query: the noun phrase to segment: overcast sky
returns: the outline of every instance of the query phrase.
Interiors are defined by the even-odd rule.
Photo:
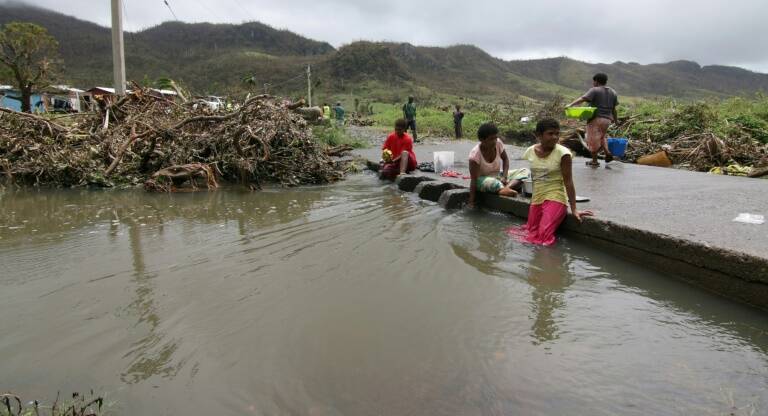
[[[277,28],[288,29],[313,39],[329,42],[336,47],[355,40],[388,40],[423,45],[445,46],[460,43],[477,45],[493,55],[505,59],[517,59],[566,56],[591,62],[633,61],[643,63],[663,62],[680,59],[694,60],[702,64],[733,65],[768,73],[768,0],[536,0],[528,1],[506,0],[343,0],[166,0],[178,20],[189,22],[217,22],[238,23],[255,19]],[[124,0],[126,30],[136,31],[175,18],[163,0]],[[35,0],[33,4],[108,26],[110,17],[110,0]]]

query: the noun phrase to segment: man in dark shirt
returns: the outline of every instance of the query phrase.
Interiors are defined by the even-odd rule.
[[[403,114],[407,124],[407,128],[411,129],[414,142],[418,142],[416,130],[416,124],[415,120],[416,114],[416,107],[414,103],[414,97],[409,95],[408,102],[403,107]]]
[[[610,124],[617,122],[617,115],[616,108],[619,103],[617,94],[613,89],[607,86],[607,75],[603,73],[598,73],[593,78],[593,87],[582,96],[571,103],[566,107],[571,107],[587,101],[593,107],[597,108],[594,116],[589,121],[587,125],[587,145],[592,156],[592,161],[587,164],[596,167],[600,165],[597,159],[599,151],[604,150],[606,163],[613,161],[613,156],[608,149],[607,140],[607,131]]]
[[[455,133],[456,139],[462,138],[463,134],[462,125],[462,121],[465,113],[461,112],[460,104],[455,106],[456,111],[453,114]]]

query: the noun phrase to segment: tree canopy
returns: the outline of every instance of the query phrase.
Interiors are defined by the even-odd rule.
[[[48,85],[52,81],[58,61],[58,42],[53,36],[49,35],[46,29],[36,24],[17,22],[11,22],[2,26],[0,33],[0,62],[9,72],[22,94],[22,111],[30,111],[29,98],[34,87],[42,88]]]

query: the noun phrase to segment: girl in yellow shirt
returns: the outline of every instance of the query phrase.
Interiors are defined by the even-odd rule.
[[[533,182],[533,193],[527,223],[524,227],[509,230],[510,234],[516,235],[526,242],[544,245],[552,245],[555,241],[555,231],[566,217],[568,205],[576,219],[581,223],[582,217],[594,215],[591,211],[578,211],[576,207],[575,189],[572,178],[572,156],[570,150],[559,144],[560,125],[555,119],[544,119],[537,123],[535,133],[539,143],[528,148],[522,157],[531,163],[531,175]]]

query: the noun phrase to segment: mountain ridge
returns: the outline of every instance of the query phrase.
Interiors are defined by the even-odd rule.
[[[463,96],[526,96],[536,98],[547,98],[557,94],[573,95],[587,88],[595,71],[609,73],[609,83],[623,95],[646,97],[662,96],[687,99],[744,95],[768,91],[768,75],[740,68],[721,65],[702,66],[692,61],[678,60],[665,63],[641,64],[631,62],[589,63],[565,57],[507,61],[494,57],[475,45],[459,44],[445,47],[417,46],[403,42],[357,41],[335,48],[330,44],[256,22],[236,24],[187,23],[173,21],[134,32],[125,32],[126,64],[129,79],[140,81],[168,77],[180,80],[197,92],[240,94],[248,88],[242,78],[251,77],[256,87],[273,85],[277,93],[300,93],[305,88],[299,76],[307,65],[312,65],[318,90],[330,95],[345,92],[359,85],[378,85],[381,89],[411,91],[425,88],[435,92]],[[0,3],[0,25],[12,21],[26,21],[41,25],[59,40],[61,53],[64,62],[63,81],[82,86],[111,84],[111,29],[73,17],[24,3]]]

